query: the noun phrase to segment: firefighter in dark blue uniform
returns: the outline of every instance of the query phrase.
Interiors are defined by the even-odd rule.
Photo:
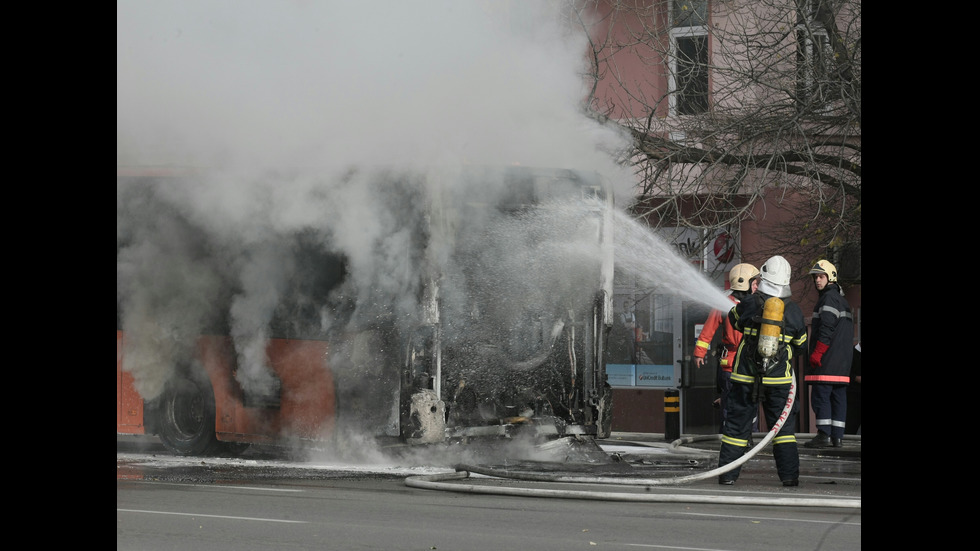
[[[792,359],[804,351],[807,337],[805,321],[800,306],[791,300],[790,280],[791,268],[784,258],[778,255],[769,259],[761,268],[761,280],[757,291],[733,307],[728,314],[732,326],[744,334],[736,353],[731,380],[733,384],[729,399],[729,421],[724,430],[719,456],[719,465],[724,466],[739,459],[747,451],[752,419],[761,401],[768,427],[773,427],[786,406],[794,379]],[[795,432],[799,410],[798,401],[794,399],[792,406],[778,433],[772,440],[774,458],[779,478],[785,486],[798,486],[799,458]],[[775,353],[770,357],[763,356],[759,346],[765,301],[773,296],[782,300],[783,313]],[[741,466],[719,475],[719,484],[733,484],[740,472]]]
[[[804,379],[810,388],[810,403],[814,413],[816,426],[818,431],[814,438],[803,445],[808,448],[841,447],[846,423],[847,393],[854,347],[854,328],[851,308],[843,295],[843,291],[837,281],[837,271],[835,266],[826,260],[819,260],[810,271],[819,295],[812,317],[810,342],[811,352]]]

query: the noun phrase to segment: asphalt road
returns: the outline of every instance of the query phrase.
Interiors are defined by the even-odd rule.
[[[117,439],[117,549],[236,549],[277,549],[540,550],[602,547],[608,549],[702,549],[706,550],[861,549],[861,508],[798,505],[807,499],[860,499],[860,454],[801,453],[801,486],[784,489],[776,479],[771,457],[763,453],[746,463],[736,486],[719,486],[715,479],[669,486],[630,486],[502,479],[472,473],[449,490],[412,486],[408,482],[455,475],[462,460],[475,458],[457,455],[443,460],[418,456],[385,457],[348,455],[340,458],[308,453],[254,449],[237,458],[175,458],[157,445]],[[589,466],[574,462],[518,461],[493,465],[507,470],[590,476],[620,475],[657,477],[686,476],[711,469],[717,443],[696,443],[665,455],[664,444],[625,435],[602,444],[620,459]],[[476,493],[476,487],[530,492],[545,490],[554,497]],[[628,501],[604,496],[632,494],[651,501]],[[734,498],[760,500],[752,504],[715,501]]]

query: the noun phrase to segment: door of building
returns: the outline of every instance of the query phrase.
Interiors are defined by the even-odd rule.
[[[681,340],[683,353],[679,362],[681,366],[680,402],[681,410],[681,434],[715,434],[719,432],[721,420],[720,409],[712,405],[713,401],[720,396],[717,387],[718,360],[714,353],[720,345],[722,331],[716,331],[705,362],[700,369],[695,366],[693,354],[696,340],[704,323],[712,309],[697,303],[684,301],[683,306]]]

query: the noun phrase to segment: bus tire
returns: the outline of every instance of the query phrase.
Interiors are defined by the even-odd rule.
[[[159,402],[157,431],[162,444],[175,455],[187,456],[200,455],[211,455],[221,450],[222,446],[215,436],[215,399],[210,385],[204,377],[191,377],[183,375],[177,375],[168,382]]]

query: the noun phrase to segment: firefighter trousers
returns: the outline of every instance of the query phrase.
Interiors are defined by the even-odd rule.
[[[753,418],[758,410],[759,405],[752,400],[753,385],[733,382],[728,398],[728,415],[719,455],[719,465],[724,466],[738,459],[747,451]],[[781,481],[799,479],[799,456],[795,433],[799,411],[799,402],[795,398],[793,405],[779,432],[771,442],[778,475]],[[759,395],[768,428],[775,425],[786,404],[790,389],[789,385],[764,385]],[[719,476],[723,479],[736,480],[741,470],[741,466]]]
[[[847,384],[810,383],[810,405],[813,409],[817,430],[835,438],[842,438],[845,432],[847,416]]]

